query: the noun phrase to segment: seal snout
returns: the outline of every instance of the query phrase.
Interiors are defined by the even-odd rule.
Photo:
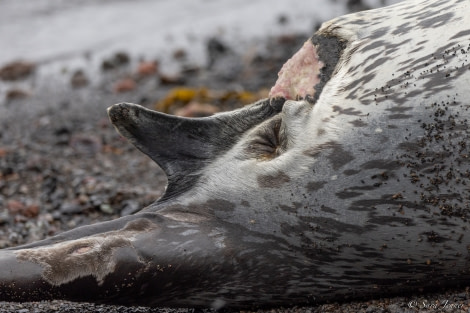
[[[135,104],[123,102],[121,103],[115,104],[111,106],[107,109],[107,113],[111,121],[114,125],[123,121],[128,120],[133,116],[138,116],[137,112],[139,111],[134,108],[138,106]]]

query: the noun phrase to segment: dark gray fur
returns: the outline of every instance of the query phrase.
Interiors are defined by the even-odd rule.
[[[315,93],[313,99],[315,103],[321,94],[323,88],[333,74],[335,68],[346,46],[346,40],[339,38],[333,34],[329,34],[326,32],[324,33],[314,34],[311,39],[312,43],[317,47],[317,53],[320,59],[324,64],[321,70],[320,77],[320,82],[314,87]]]

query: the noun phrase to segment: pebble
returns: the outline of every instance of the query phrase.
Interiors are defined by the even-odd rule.
[[[7,202],[7,207],[10,214],[13,215],[19,214],[25,217],[30,217],[28,218],[36,217],[39,213],[39,206],[34,204],[29,205],[25,205],[23,202],[16,200],[12,199]]]
[[[77,152],[81,154],[88,155],[94,155],[100,151],[102,147],[102,143],[99,137],[91,135],[85,134],[73,134],[70,139],[70,146]]]
[[[110,205],[106,203],[102,203],[104,204],[99,205],[100,211],[106,214],[113,214],[114,212],[114,211]]]
[[[16,214],[22,212],[24,209],[25,211],[25,205],[21,202],[17,200],[12,199],[12,200],[7,201],[7,207],[11,215],[12,214]]]
[[[182,60],[186,58],[187,56],[187,54],[185,50],[183,49],[178,49],[173,52],[173,58],[176,60]]]
[[[391,304],[387,306],[387,308],[389,312],[398,313],[405,313],[412,312],[412,310],[404,309],[398,304]]]
[[[114,85],[114,87],[113,89],[115,93],[119,93],[128,92],[135,90],[137,85],[136,86],[136,82],[133,79],[129,78],[128,78],[117,81]]]
[[[211,38],[207,44],[207,50],[209,61],[208,65],[208,69],[212,72],[216,72],[219,80],[224,83],[237,82],[238,84],[241,75],[243,66],[242,57],[236,53],[224,43],[222,43],[219,39]]]
[[[31,218],[37,217],[39,215],[40,209],[38,205],[32,204],[30,205],[28,205],[24,211],[22,213],[23,216]]]
[[[81,205],[85,205],[86,204],[90,201],[89,197],[85,194],[84,193],[80,193],[77,199]]]
[[[8,90],[5,97],[7,101],[18,100],[28,98],[30,95],[30,93],[24,90],[18,88],[15,88]]]
[[[160,84],[165,86],[168,85],[183,85],[185,82],[184,76],[178,75],[174,75],[160,74],[159,76],[160,80]]]
[[[206,46],[209,60],[209,66],[207,67],[211,68],[216,61],[222,56],[226,54],[227,54],[230,49],[220,40],[216,38],[210,38],[208,41]]]
[[[3,209],[4,210],[0,210],[0,226],[5,224],[8,223],[9,219],[9,216],[8,211]]]
[[[89,84],[89,80],[88,79],[82,70],[78,70],[76,71],[75,71],[71,78],[70,83],[73,88],[81,88],[86,86]]]
[[[130,60],[130,58],[128,54],[124,52],[118,52],[113,55],[113,56],[109,58],[104,60],[101,67],[104,71],[110,70],[128,64]]]
[[[279,15],[277,21],[278,19],[278,23],[281,25],[285,25],[288,24],[289,20],[289,19],[286,15],[282,14],[283,15]]]
[[[59,210],[64,214],[75,214],[80,213],[83,211],[82,206],[81,206],[77,203],[70,202],[66,202],[61,205]]]
[[[457,294],[455,296],[460,299],[466,299],[468,298],[468,294],[465,292]]]
[[[151,76],[156,74],[158,70],[158,63],[155,61],[147,62],[149,61],[143,61],[138,65],[137,74],[140,77]]]
[[[8,64],[1,68],[0,69],[0,79],[7,81],[13,81],[20,80],[26,78],[31,75],[34,71],[36,67],[35,63],[24,61],[15,61]]]

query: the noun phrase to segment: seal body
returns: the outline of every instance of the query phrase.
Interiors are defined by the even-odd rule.
[[[271,98],[236,111],[195,119],[172,117],[133,104],[121,103],[109,108],[110,119],[118,130],[166,171],[169,182],[166,193],[160,200],[136,214],[113,221],[80,228],[37,243],[0,252],[0,299],[18,301],[58,298],[134,305],[209,307],[255,307],[296,305],[342,299],[363,298],[468,284],[470,277],[469,266],[470,164],[468,143],[470,111],[470,2],[466,0],[407,1],[391,7],[344,16],[326,23],[288,63],[271,93]],[[311,70],[295,71],[305,65],[313,64]]]

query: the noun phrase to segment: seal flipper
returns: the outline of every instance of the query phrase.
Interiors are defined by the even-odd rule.
[[[123,217],[112,221],[81,227],[35,243],[0,251],[0,301],[33,301],[59,299],[115,304],[177,307],[181,306],[210,307],[213,299],[203,296],[208,288],[214,294],[223,281],[227,281],[233,273],[232,266],[224,254],[223,243],[225,239],[224,234],[208,226],[207,232],[200,229],[197,223],[183,223],[169,219],[156,213],[147,212]],[[200,268],[211,268],[204,273],[209,281],[220,280],[215,284],[208,284],[206,280],[200,280]],[[189,283],[194,287],[186,288],[177,288]],[[208,263],[208,259],[215,257],[217,261]],[[198,292],[202,297],[194,297]],[[190,300],[185,304],[185,299]]]
[[[168,179],[168,187],[161,200],[167,199],[178,193],[182,193],[193,185],[198,177],[199,171],[219,155],[227,150],[249,129],[281,111],[284,99],[265,99],[244,108],[235,111],[217,114],[209,117],[197,118],[187,118],[170,115],[150,110],[139,105],[128,103],[119,103],[108,108],[108,114],[112,123],[123,136],[127,138],[140,150],[151,158],[165,171]]]

